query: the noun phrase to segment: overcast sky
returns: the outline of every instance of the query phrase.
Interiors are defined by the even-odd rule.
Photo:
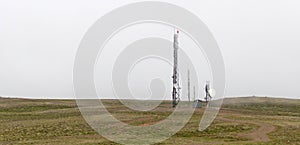
[[[226,96],[246,96],[251,95],[299,98],[300,94],[299,84],[300,80],[300,41],[300,0],[228,0],[224,1],[216,0],[187,1],[181,0],[164,0],[187,9],[198,16],[209,28],[217,41],[223,55],[226,67]],[[81,39],[89,27],[99,18],[113,9],[137,1],[129,0],[59,0],[1,0],[0,6],[0,96],[19,96],[39,98],[73,98],[72,79],[72,71],[75,54]]]

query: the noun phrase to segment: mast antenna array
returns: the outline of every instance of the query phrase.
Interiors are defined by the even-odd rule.
[[[178,51],[179,47],[178,38],[179,31],[175,29],[174,39],[173,44],[174,52],[173,56],[174,61],[173,68],[173,77],[172,75],[173,80],[173,84],[172,99],[172,103],[173,107],[176,107],[180,100],[180,92],[179,79],[179,75],[178,71],[179,73],[178,64]]]

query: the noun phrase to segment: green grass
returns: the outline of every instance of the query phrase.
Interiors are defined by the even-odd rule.
[[[280,99],[261,98],[261,101],[255,102],[255,98],[253,101],[252,99],[254,98],[244,98],[244,99],[249,101],[243,102],[245,101],[230,103],[229,100],[225,101],[223,107],[226,108],[235,109],[245,113],[257,114],[258,113],[262,115],[268,115],[287,116],[295,116],[300,117],[300,101],[298,100],[291,100],[293,99],[284,102],[284,100]]]
[[[300,144],[300,115],[299,100],[248,97],[246,98],[226,99],[222,108],[218,116],[209,128],[201,132],[197,130],[204,108],[196,110],[192,117],[182,130],[163,142],[156,144],[250,144]],[[75,101],[71,100],[41,100],[19,99],[6,99],[0,98],[0,144],[80,144],[117,144],[103,138],[88,125],[82,117],[76,105]],[[153,124],[168,117],[172,112],[171,104],[167,101],[162,103],[159,107],[154,110],[145,112],[132,110],[127,108],[118,101],[114,100],[103,100],[109,112],[122,121],[132,125],[136,125]],[[241,136],[240,134],[246,134],[254,131],[260,127],[253,122],[259,122],[271,124],[276,127],[276,130],[268,134],[270,141],[266,142],[253,142],[251,138]],[[230,119],[234,121],[227,121],[221,118]],[[240,121],[248,121],[248,123],[243,123]]]
[[[25,106],[9,107],[0,107],[0,112],[16,113],[25,112],[41,111],[53,109],[59,109],[70,108],[74,108],[74,106],[60,105],[56,105],[47,104],[43,105],[29,106]]]

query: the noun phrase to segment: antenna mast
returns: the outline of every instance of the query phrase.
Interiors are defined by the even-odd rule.
[[[210,81],[208,81],[206,82],[205,91],[205,95],[206,93],[205,97],[205,101],[208,102],[211,100],[211,96],[209,90],[210,92]]]
[[[190,103],[190,70],[188,70],[188,100]]]
[[[195,102],[196,96],[195,86],[193,86],[193,92],[194,98],[193,98]]]
[[[180,90],[179,81],[178,64],[178,48],[179,50],[178,43],[178,35],[179,31],[177,29],[174,35],[173,47],[174,49],[174,54],[173,58],[174,56],[173,72],[173,77],[172,75],[173,81],[173,86],[172,99],[172,103],[173,107],[177,107],[175,106],[179,103],[180,99]]]

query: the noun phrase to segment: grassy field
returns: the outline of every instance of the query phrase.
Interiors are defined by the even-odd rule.
[[[195,144],[300,144],[300,100],[282,99],[252,97],[232,98],[225,99],[220,113],[209,128],[201,132],[197,131],[199,122],[205,108],[197,109],[187,125],[179,132],[167,140],[158,144],[178,144],[182,145],[185,144],[190,145]],[[99,135],[85,122],[77,108],[75,101],[71,100],[44,100],[14,99],[0,98],[0,144],[88,144],[116,144],[107,140]],[[134,125],[139,125],[152,124],[165,118],[172,112],[171,106],[167,101],[154,110],[149,112],[139,112],[133,111],[125,107],[115,100],[104,100],[105,104],[111,113],[124,122]]]

